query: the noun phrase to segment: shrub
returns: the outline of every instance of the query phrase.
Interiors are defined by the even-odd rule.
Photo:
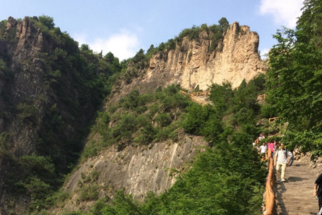
[[[157,122],[160,127],[164,127],[170,124],[172,120],[171,119],[168,114],[162,113],[158,114],[155,118],[154,121]]]
[[[18,118],[19,117],[21,122],[22,122],[26,119],[33,119],[33,118],[37,113],[38,111],[36,107],[32,105],[29,105],[25,103],[19,103],[17,107],[17,109],[20,113],[18,114]]]
[[[96,185],[89,185],[84,187],[83,187],[80,192],[79,199],[81,201],[89,201],[96,200],[98,199],[98,195],[99,187]]]

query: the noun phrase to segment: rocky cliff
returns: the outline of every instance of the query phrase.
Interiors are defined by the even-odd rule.
[[[83,190],[97,189],[100,199],[106,196],[113,197],[115,191],[124,188],[126,193],[130,193],[136,199],[141,201],[145,198],[147,193],[151,191],[156,194],[160,194],[171,187],[174,183],[177,175],[189,168],[197,153],[204,148],[207,144],[202,137],[187,135],[182,134],[179,141],[171,144],[169,141],[155,143],[148,146],[128,146],[120,152],[116,147],[112,147],[102,153],[98,156],[89,159],[75,172],[72,175],[66,183],[64,189],[71,194],[71,199],[64,203],[63,207],[56,208],[51,212],[54,214],[60,214],[64,211],[72,211],[79,210],[86,211],[93,202],[84,201],[82,194]]]
[[[94,70],[98,63],[96,56],[86,60],[86,56],[82,56],[78,48],[78,43],[72,39],[65,33],[60,32],[60,29],[45,25],[39,21],[37,17],[26,17],[22,20],[16,20],[10,16],[9,19],[0,22],[0,174],[0,214],[6,214],[10,211],[22,215],[26,210],[31,200],[42,198],[40,193],[50,192],[53,188],[58,186],[61,174],[69,171],[69,167],[77,158],[76,153],[80,151],[82,147],[81,138],[103,97],[99,88],[90,83],[99,81],[97,71],[89,73],[88,62],[92,64]],[[42,191],[38,190],[37,186],[43,186]],[[54,21],[48,17],[42,17],[50,21]]]
[[[149,62],[148,66],[141,75],[141,77],[132,80],[131,84],[127,85],[125,82],[118,90],[122,93],[127,92],[134,88],[141,89],[154,89],[160,86],[167,86],[173,84],[179,84],[184,88],[188,90],[194,90],[198,85],[200,90],[206,90],[214,83],[221,84],[225,81],[231,82],[233,88],[238,87],[244,78],[247,82],[262,73],[265,73],[265,65],[258,52],[259,36],[256,32],[252,32],[248,26],[241,26],[236,22],[229,26],[224,35],[223,40],[219,42],[218,46],[216,51],[209,51],[212,43],[212,32],[202,31],[197,39],[190,40],[188,37],[184,37],[181,44],[176,43],[175,49],[158,52],[153,55]]]

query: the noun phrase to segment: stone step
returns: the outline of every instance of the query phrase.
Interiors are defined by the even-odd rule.
[[[276,202],[276,215],[302,215],[317,214],[318,210],[318,203],[313,196],[313,191],[314,183],[317,177],[316,175],[312,174],[306,164],[294,161],[294,166],[286,168],[285,177],[288,180],[285,182],[275,183],[274,187]]]

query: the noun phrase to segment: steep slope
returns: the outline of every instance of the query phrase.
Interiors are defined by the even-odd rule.
[[[120,151],[114,146],[94,157],[86,161],[69,179],[64,188],[70,194],[71,198],[64,202],[65,203],[52,211],[53,214],[60,214],[66,211],[75,211],[77,210],[88,211],[94,202],[98,199],[115,196],[115,191],[124,189],[125,193],[131,193],[134,198],[142,202],[148,193],[152,192],[159,195],[172,186],[176,182],[176,177],[179,173],[187,170],[197,153],[207,145],[203,138],[190,135],[184,135],[177,141],[173,143],[169,143],[169,141],[157,142],[148,146],[141,145],[139,146],[129,146]]]
[[[101,57],[93,55],[90,51],[79,52],[78,44],[66,33],[62,33],[59,28],[54,27],[53,19],[45,16],[38,17],[26,17],[22,20],[16,20],[12,17],[0,22],[0,173],[0,213],[5,214],[10,211],[22,214],[26,209],[30,202],[34,203],[48,195],[52,189],[60,185],[61,175],[68,172],[78,157],[77,153],[82,149],[81,139],[95,112],[107,92],[103,84],[111,73],[108,69],[103,67],[106,63]],[[40,204],[36,202],[35,207]]]

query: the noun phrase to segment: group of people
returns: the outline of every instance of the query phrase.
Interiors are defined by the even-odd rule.
[[[262,134],[261,133],[257,140],[253,143],[253,149],[258,151],[262,156],[262,160],[267,160],[268,158],[268,150],[270,149],[274,163],[275,168],[276,166],[276,174],[277,182],[285,182],[285,170],[287,166],[292,166],[292,165],[294,158],[293,153],[291,150],[287,150],[284,144],[283,143],[279,144],[279,142],[275,140],[274,142],[264,141],[263,141],[266,137]],[[318,203],[320,211],[319,211],[318,215],[322,215],[322,174],[320,174],[316,180],[314,186],[313,196],[318,200]],[[260,142],[262,142],[262,145],[259,145]]]
[[[287,166],[292,166],[292,165],[294,158],[293,153],[291,150],[287,150],[284,144],[283,143],[279,144],[279,142],[275,140],[274,142],[263,141],[265,138],[264,134],[260,134],[259,138],[258,136],[258,141],[253,143],[253,148],[259,152],[262,156],[263,161],[268,159],[268,149],[270,149],[271,150],[274,162],[274,166],[276,167],[276,174],[277,174],[276,178],[278,179],[277,182],[285,182],[285,170]],[[318,203],[320,211],[319,211],[318,215],[322,215],[322,174],[320,174],[316,180],[314,186],[313,196],[317,199],[318,199]],[[262,145],[257,144],[262,141]]]
[[[292,166],[292,165],[294,158],[293,154],[291,150],[287,150],[284,144],[283,143],[279,144],[279,142],[275,140],[274,142],[263,141],[266,137],[262,134],[261,133],[258,139],[258,142],[262,142],[262,145],[256,144],[256,142],[253,143],[253,148],[255,148],[262,156],[262,160],[267,160],[268,158],[268,148],[271,152],[271,156],[273,157],[274,162],[274,166],[276,166],[277,178],[278,178],[277,182],[284,182],[285,180],[285,170],[287,166]]]

